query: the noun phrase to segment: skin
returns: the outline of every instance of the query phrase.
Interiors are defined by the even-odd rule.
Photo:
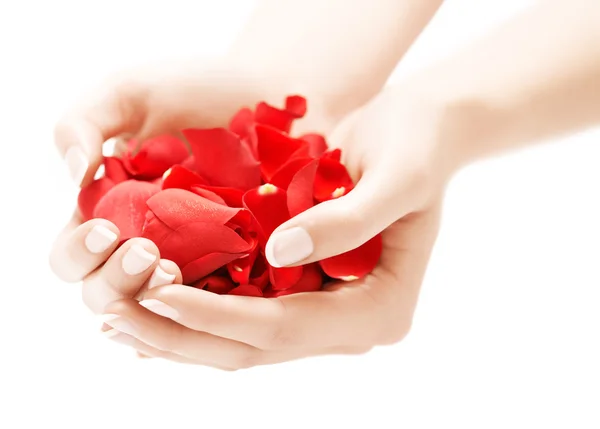
[[[337,124],[330,136],[332,144],[343,149],[348,170],[360,182],[350,194],[312,208],[279,227],[274,234],[299,225],[307,231],[315,244],[313,254],[298,263],[315,261],[356,247],[378,233],[383,233],[384,251],[379,265],[369,276],[354,282],[332,284],[326,291],[267,300],[217,295],[175,284],[143,291],[143,300],[158,300],[171,309],[165,318],[146,310],[123,291],[134,288],[128,278],[118,281],[125,286],[114,288],[117,279],[102,270],[118,268],[108,263],[100,271],[85,252],[72,251],[81,248],[86,224],[69,230],[57,246],[59,258],[69,255],[73,259],[59,273],[62,278],[79,279],[89,269],[92,275],[112,280],[101,286],[116,289],[123,299],[102,300],[104,313],[118,314],[128,330],[113,337],[146,355],[234,370],[321,354],[365,352],[375,345],[392,344],[408,334],[427,262],[437,235],[443,190],[455,172],[470,162],[546,138],[587,128],[600,122],[600,54],[600,5],[590,1],[542,2],[468,49],[384,91],[337,123],[337,111],[335,102],[320,102],[319,114]],[[137,280],[142,288],[147,278],[142,275]],[[151,242],[143,245],[153,252]]]

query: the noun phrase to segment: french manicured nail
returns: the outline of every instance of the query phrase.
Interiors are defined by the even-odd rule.
[[[312,240],[307,231],[300,227],[295,227],[288,230],[277,233],[272,236],[268,242],[265,250],[268,261],[272,266],[279,267],[284,267],[302,261],[313,253],[314,248]]]
[[[166,272],[158,265],[151,276],[148,282],[148,290],[156,287],[165,285],[172,284],[175,279],[176,275],[174,274],[170,274]]]
[[[144,307],[150,311],[160,316],[174,320],[175,320],[180,316],[177,310],[169,306],[161,301],[154,299],[140,301],[140,305]]]
[[[148,269],[156,260],[156,255],[147,251],[139,244],[133,244],[124,256],[122,262],[123,271],[130,275],[137,275]]]
[[[135,338],[131,336],[119,331],[115,329],[111,329],[103,332],[104,337],[111,340],[121,344],[129,346],[133,346],[136,342]]]
[[[79,186],[81,183],[89,166],[89,163],[85,154],[83,150],[78,146],[71,146],[67,151],[64,158],[70,173],[71,177],[75,184]]]
[[[88,250],[92,253],[101,253],[107,250],[117,239],[117,234],[105,227],[101,225],[95,225],[89,232],[85,238],[85,245]]]
[[[110,332],[115,330],[126,334],[134,336],[136,335],[136,331],[133,325],[128,321],[121,316],[114,314],[101,314],[101,319],[104,323],[114,329],[104,332],[105,336],[110,338],[118,334]]]

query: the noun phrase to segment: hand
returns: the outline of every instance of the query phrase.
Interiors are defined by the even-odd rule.
[[[57,124],[55,132],[56,145],[64,158],[77,185],[86,185],[92,181],[95,173],[102,161],[102,147],[105,141],[114,137],[125,137],[143,140],[159,134],[173,133],[190,126],[199,127],[225,126],[233,115],[240,107],[265,100],[279,106],[288,94],[287,88],[274,76],[261,75],[257,77],[249,71],[223,61],[210,64],[200,63],[181,63],[152,67],[121,73],[110,79],[68,112]],[[111,287],[111,281],[102,281],[99,286],[97,279],[110,279],[123,274],[117,263],[103,265],[117,246],[117,238],[102,252],[94,253],[85,247],[86,235],[97,225],[104,225],[104,234],[119,233],[111,222],[93,220],[81,226],[80,214],[76,213],[56,241],[50,257],[51,267],[62,280],[76,282],[84,279],[84,299],[93,311],[100,312],[110,300],[136,296],[140,285],[139,278],[128,279],[130,286],[119,288]],[[296,123],[294,130],[329,128],[320,97],[315,94],[311,99],[311,107],[308,116]],[[159,257],[155,246],[148,241],[138,241],[142,246]],[[94,299],[90,298],[93,289]]]
[[[379,266],[370,275],[358,281],[333,283],[322,292],[291,295],[275,299],[260,299],[232,296],[221,296],[180,285],[158,287],[147,292],[141,307],[134,299],[110,303],[104,311],[110,315],[107,323],[121,331],[120,339],[146,355],[228,369],[235,369],[290,360],[318,354],[362,353],[376,345],[396,343],[409,332],[421,284],[438,229],[442,193],[445,176],[436,125],[440,124],[437,111],[423,103],[384,95],[346,121],[334,135],[334,144],[344,149],[349,170],[360,180],[356,188],[347,195],[314,207],[278,228],[277,233],[301,226],[311,238],[312,253],[292,263],[302,263],[324,258],[358,246],[382,230],[384,247]],[[279,247],[275,233],[270,242],[276,262],[294,259],[289,255],[279,256],[278,250],[294,248],[294,242]]]

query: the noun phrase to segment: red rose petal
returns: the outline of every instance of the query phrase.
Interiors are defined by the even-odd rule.
[[[255,249],[250,255],[237,259],[229,263],[227,266],[228,271],[230,276],[233,281],[239,284],[246,284],[250,283],[250,277],[253,266],[255,261],[258,254],[258,249]]]
[[[91,220],[94,216],[94,211],[96,206],[103,196],[107,194],[116,184],[110,179],[106,177],[101,178],[96,180],[87,186],[81,189],[78,196],[78,205],[83,221]]]
[[[244,191],[238,189],[225,187],[216,187],[204,185],[198,186],[212,192],[220,197],[225,202],[227,206],[235,208],[242,208],[243,204],[242,200],[244,193]]]
[[[130,153],[123,155],[123,164],[130,174],[139,179],[147,180],[159,177],[172,166],[183,162],[189,155],[188,149],[184,143],[175,137],[167,135],[162,135],[143,142],[140,149],[137,154]]]
[[[295,174],[287,189],[287,204],[290,216],[293,217],[309,209],[314,206],[313,193],[316,173],[319,164],[319,160],[314,160],[305,166]]]
[[[189,263],[208,254],[215,253],[241,254],[229,260],[225,263],[227,263],[244,254],[249,252],[251,245],[244,240],[234,231],[228,227],[217,223],[203,222],[194,222],[183,225],[170,233],[158,246],[160,251],[161,257],[171,260],[181,267],[185,267]]]
[[[163,190],[155,195],[147,201],[148,206],[155,215],[173,229],[176,229],[190,222],[205,222],[223,225],[235,216],[241,209],[230,208],[206,199],[186,190],[175,188]]]
[[[198,186],[193,186],[190,191],[202,197],[219,204],[227,206],[226,202],[220,196],[213,192]]]
[[[183,284],[193,284],[202,278],[212,273],[216,270],[224,266],[230,262],[242,256],[241,254],[217,253],[211,253],[197,259],[189,263],[182,268]]]
[[[269,279],[269,272],[268,265],[264,256],[262,253],[259,253],[255,261],[250,274],[250,284],[254,285],[262,289],[268,285]]]
[[[226,294],[230,291],[236,286],[234,284],[228,277],[218,276],[215,275],[206,277],[193,284],[192,287],[205,290],[211,292],[218,294]]]
[[[282,189],[286,190],[293,178],[296,174],[301,169],[308,164],[314,160],[311,158],[299,158],[291,160],[277,170],[277,171],[273,176],[270,183]]]
[[[257,146],[260,163],[260,168],[264,179],[268,182],[278,170],[282,166],[289,160],[292,155],[302,147],[308,144],[301,140],[292,138],[273,128],[257,125],[255,128],[257,140]]]
[[[230,122],[229,126],[229,130],[236,134],[241,138],[245,138],[248,134],[249,128],[253,125],[254,121],[254,114],[251,109],[247,108],[242,108],[235,115]]]
[[[204,177],[214,186],[229,187],[247,190],[260,184],[260,166],[248,147],[240,141],[238,136],[223,128],[213,129],[192,129],[184,130],[183,133],[191,145],[196,164],[195,170]]]
[[[317,134],[307,134],[300,137],[300,139],[306,141],[308,145],[309,156],[314,157],[319,157],[327,151],[328,147],[325,139],[323,135]]]
[[[105,157],[104,160],[105,173],[105,177],[109,178],[116,184],[124,181],[130,179],[130,178],[123,164],[122,160],[116,157]]]
[[[250,190],[244,194],[243,201],[245,206],[252,214],[259,224],[265,240],[269,238],[273,230],[290,218],[287,206],[287,197],[285,191],[270,184],[266,184],[258,188]]]
[[[270,266],[269,269],[269,273],[271,284],[272,289],[277,290],[283,290],[288,289],[295,285],[299,281],[302,276],[303,270],[302,266],[291,267],[277,268]]]
[[[146,220],[143,226],[142,231],[142,237],[148,238],[156,244],[160,249],[160,246],[164,240],[166,238],[170,235],[173,230],[167,225],[154,215],[152,211],[148,210],[146,214]]]
[[[297,293],[318,291],[321,289],[323,282],[323,278],[322,273],[317,263],[314,263],[303,266],[303,270],[301,278],[292,287],[285,290],[277,290],[273,288],[263,294],[266,297],[277,297]]]
[[[351,178],[344,165],[332,158],[321,158],[319,162],[314,184],[314,197],[319,201],[326,201],[346,194],[352,190],[354,185]]]
[[[335,149],[329,150],[323,153],[321,157],[324,158],[329,158],[335,160],[339,162],[341,159],[341,149],[337,148]]]
[[[151,197],[160,191],[159,187],[153,184],[146,182],[134,180],[127,180],[116,185],[106,193],[98,203],[94,211],[94,217],[107,219],[115,224],[120,230],[122,241],[135,237],[141,236],[146,217],[147,208],[146,203]]]
[[[180,165],[175,165],[170,170],[163,180],[162,187],[164,189],[176,188],[190,190],[192,186],[203,185],[207,184],[206,180],[199,175],[187,168]]]
[[[180,163],[181,166],[188,169],[189,170],[193,171],[195,168],[196,163],[193,155],[189,155],[184,161]]]
[[[252,285],[241,285],[229,291],[228,295],[246,296],[253,297],[263,297],[262,290],[256,286]]]
[[[363,277],[369,273],[377,266],[382,250],[382,240],[381,235],[377,235],[358,248],[342,254],[329,258],[323,260],[319,262],[324,272],[330,277],[345,280],[349,280]]]
[[[301,96],[297,95],[288,96],[285,101],[285,110],[291,114],[295,115],[297,118],[301,118],[306,114],[307,108],[307,103],[305,98]]]

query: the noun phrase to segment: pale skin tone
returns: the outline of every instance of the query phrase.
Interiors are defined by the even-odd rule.
[[[410,328],[419,290],[438,228],[441,201],[445,185],[459,168],[480,158],[600,123],[600,5],[592,1],[543,2],[453,57],[376,95],[393,67],[441,2],[389,2],[369,32],[358,3],[351,11],[332,0],[331,8],[338,21],[355,18],[361,34],[334,28],[331,45],[322,34],[331,29],[331,19],[322,30],[294,44],[294,56],[285,58],[286,43],[281,43],[280,59],[264,60],[264,69],[290,76],[291,86],[261,92],[260,79],[247,78],[232,91],[230,81],[210,81],[212,73],[184,75],[169,88],[152,86],[152,80],[141,79],[144,96],[105,93],[104,104],[77,108],[58,126],[57,141],[63,154],[69,144],[86,144],[91,167],[83,182],[91,180],[102,140],[123,133],[149,135],[166,130],[166,121],[179,128],[192,121],[195,126],[222,122],[240,105],[262,98],[276,102],[288,91],[302,92],[316,101],[315,113],[302,124],[307,130],[316,125],[329,132],[332,145],[343,148],[346,165],[359,184],[354,191],[336,200],[319,205],[284,224],[272,235],[300,226],[308,232],[315,246],[311,255],[294,263],[306,263],[354,248],[381,231],[385,248],[379,265],[369,276],[355,282],[332,284],[327,291],[269,299],[221,296],[179,285],[181,275],[174,264],[160,259],[156,247],[146,240],[133,239],[113,254],[114,246],[94,255],[85,248],[85,236],[98,222],[118,234],[116,227],[102,219],[79,225],[76,217],[58,240],[51,259],[59,277],[73,281],[83,280],[84,301],[96,312],[110,314],[111,339],[130,345],[144,355],[229,369],[280,362],[318,354],[361,353],[377,345],[394,343],[402,339]],[[209,117],[192,117],[185,105],[160,122],[152,115],[157,105],[176,105],[181,89],[191,82],[212,104],[219,103]],[[121,259],[131,245],[137,242],[157,258],[141,273],[131,276],[123,271]],[[175,275],[173,284],[147,289],[147,282],[159,262],[164,271]],[[324,73],[303,70],[294,75],[294,59],[299,53],[304,58],[331,59],[330,63],[303,61],[304,68],[318,63]],[[261,76],[260,66],[250,67],[242,54],[230,70],[245,70],[240,75]],[[349,37],[353,55],[349,55],[337,37]],[[378,53],[370,47],[370,41],[394,47]],[[264,44],[266,39],[250,25],[247,31]],[[142,299],[162,317],[141,306],[135,298]],[[370,61],[356,61],[361,47]],[[312,2],[303,2],[307,20]],[[255,28],[263,27],[257,14]],[[363,86],[365,75],[374,76]],[[289,13],[283,5],[277,13]],[[233,53],[245,51],[234,45]],[[347,59],[349,67],[338,66]],[[133,117],[126,112],[143,112]],[[406,33],[398,30],[407,24]],[[292,11],[296,17],[303,9]]]

